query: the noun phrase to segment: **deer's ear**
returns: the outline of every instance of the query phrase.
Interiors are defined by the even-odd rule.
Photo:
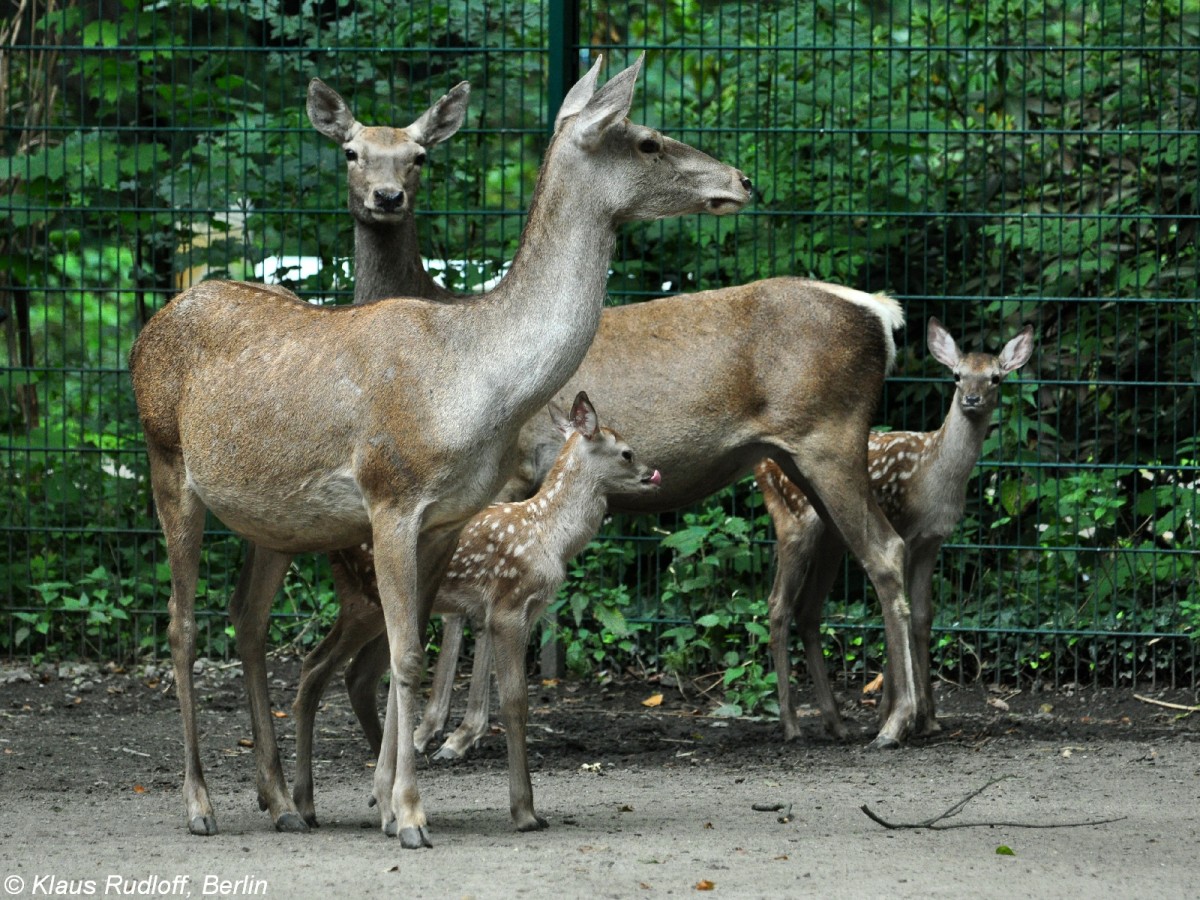
[[[565,412],[555,403],[552,401],[547,404],[547,411],[556,429],[565,437],[570,433],[573,428],[572,422]]]
[[[555,131],[559,128],[564,119],[580,112],[586,105],[595,92],[595,86],[603,61],[603,55],[600,54],[591,68],[570,90],[564,99],[555,120]]]
[[[312,78],[308,88],[306,111],[311,123],[317,131],[340,144],[349,140],[356,121],[348,106],[338,93],[326,85],[319,79]]]
[[[952,337],[935,317],[930,317],[927,328],[927,341],[930,352],[939,362],[951,369],[958,365],[961,358],[957,347]]]
[[[594,93],[577,116],[573,136],[577,144],[586,149],[596,146],[609,128],[623,120],[628,114],[632,105],[633,93],[643,60],[644,53],[634,64],[609,80],[603,87]]]
[[[431,147],[447,139],[457,132],[465,120],[470,93],[470,82],[462,81],[440,98],[414,122],[405,129],[410,138],[426,147]]]
[[[1031,356],[1033,348],[1033,325],[1026,325],[1022,332],[1006,344],[1000,354],[999,360],[1002,371],[1007,374],[1023,366]]]
[[[597,434],[599,427],[598,416],[585,391],[580,391],[576,397],[571,410],[571,420],[574,430],[590,441]]]

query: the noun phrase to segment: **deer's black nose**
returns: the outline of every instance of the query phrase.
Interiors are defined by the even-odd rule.
[[[401,189],[394,190],[380,189],[375,189],[373,194],[377,208],[386,212],[391,212],[396,210],[403,204],[404,198],[404,191]]]
[[[752,184],[751,180],[747,177],[743,175],[741,178],[741,184],[745,190],[749,193],[752,188]]]

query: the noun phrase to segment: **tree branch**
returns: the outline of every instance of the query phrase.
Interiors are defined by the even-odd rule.
[[[938,824],[958,814],[974,798],[993,785],[1014,776],[1006,775],[989,780],[986,784],[972,792],[940,814],[916,823],[893,823],[882,818],[865,804],[860,807],[861,811],[871,819],[889,830],[908,829],[947,830],[954,828],[983,827],[1010,827],[1043,829],[1077,827],[1112,823],[1128,818],[1124,816],[1114,818],[1062,823],[1029,823],[998,821],[968,822],[945,824]]]

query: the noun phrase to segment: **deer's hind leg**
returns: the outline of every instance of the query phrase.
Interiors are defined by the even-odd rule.
[[[271,608],[291,562],[293,555],[251,545],[236,587],[229,604],[229,613],[236,631],[238,652],[243,665],[245,686],[250,707],[259,804],[261,809],[268,810],[277,831],[304,832],[309,828],[289,795],[283,774],[275,734],[266,670],[266,646]]]
[[[164,452],[151,443],[148,448],[154,499],[166,542],[171,581],[168,635],[184,734],[184,797],[189,830],[196,835],[215,835],[218,831],[215,815],[207,790],[200,760],[197,716],[193,676],[196,644],[195,597],[204,524],[205,508],[197,496],[185,486],[182,460],[179,454]]]

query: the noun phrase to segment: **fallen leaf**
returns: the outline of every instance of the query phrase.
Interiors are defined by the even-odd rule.
[[[1051,703],[1043,703],[1039,708],[1039,712],[1044,714],[1048,714],[1052,713],[1054,708]]]
[[[775,860],[782,861],[787,861],[790,857],[786,854],[785,854],[774,857]]]
[[[644,882],[639,882],[639,888],[646,890],[652,890],[651,886]]]
[[[632,805],[624,804],[619,809],[620,812],[630,812],[634,811]]]
[[[1060,755],[1063,758],[1070,758],[1072,755],[1072,749],[1068,747],[1068,748],[1063,749]]]
[[[986,702],[990,706],[998,710],[1007,712],[1011,708],[1004,700],[993,697],[989,697]]]
[[[1015,856],[1015,852],[1007,845],[1001,845],[996,848],[996,854],[1006,856]]]
[[[559,684],[559,679],[555,678],[550,678],[541,680],[541,685],[548,688],[551,687],[557,687]]]
[[[145,788],[142,784],[135,784],[133,787],[133,792],[139,794],[147,792]]]
[[[695,885],[695,889],[699,891],[710,891],[715,888],[715,884],[707,879],[702,879]]]
[[[274,710],[272,714],[276,718],[281,719],[288,718],[288,713],[282,710]]]
[[[883,674],[880,673],[870,682],[865,685],[862,690],[864,694],[880,692],[883,686]]]
[[[706,822],[703,827],[707,830],[711,830],[715,827],[714,826],[712,822]]]
[[[247,738],[243,738],[238,740],[238,746],[249,748],[254,748],[254,740]]]
[[[642,705],[646,707],[657,707],[661,705],[664,698],[662,693],[657,693],[642,701]]]

